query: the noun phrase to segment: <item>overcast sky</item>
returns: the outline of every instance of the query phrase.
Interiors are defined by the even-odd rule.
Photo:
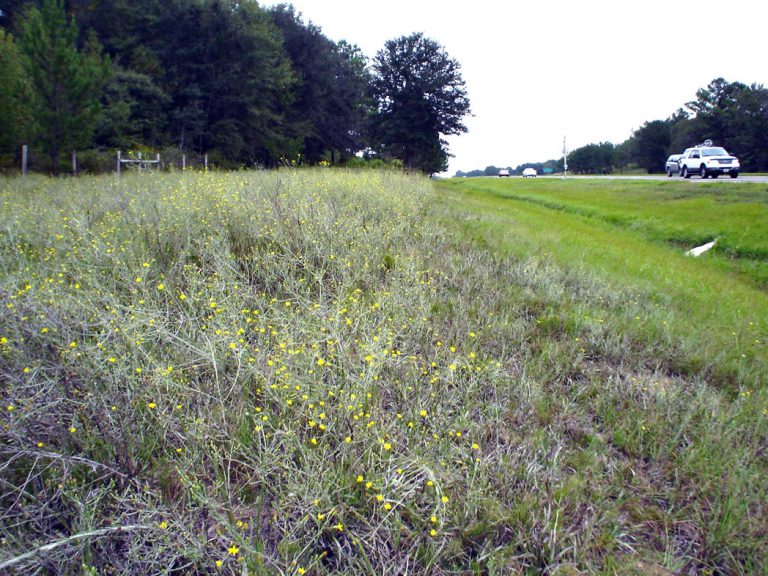
[[[564,136],[569,149],[603,141],[621,143],[646,121],[667,118],[695,96],[697,90],[719,76],[731,82],[768,84],[768,53],[766,49],[768,4],[765,0],[533,0],[520,2],[439,0],[287,0],[332,41],[347,40],[372,58],[387,40],[420,31],[441,44],[449,55],[460,63],[474,116],[465,120],[469,133],[449,138],[451,157],[448,174],[491,166],[507,167],[561,156]]]

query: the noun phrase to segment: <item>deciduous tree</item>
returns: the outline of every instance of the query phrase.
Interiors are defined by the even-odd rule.
[[[722,78],[716,78],[707,87],[696,91],[697,99],[686,106],[696,114],[692,122],[699,142],[707,137],[715,143],[725,147],[731,152],[739,156],[745,170],[760,171],[768,169],[768,101],[768,90],[760,84],[745,85],[739,82],[730,83]]]
[[[311,23],[305,24],[292,6],[282,4],[269,9],[270,16],[283,35],[283,45],[289,57],[296,80],[293,89],[294,98],[288,112],[289,128],[302,142],[302,153],[308,162],[315,163],[325,159],[335,160],[338,153],[342,158],[349,157],[363,148],[361,130],[367,107],[367,73],[365,59],[358,48],[343,42],[335,43],[322,34],[321,29]]]
[[[170,98],[149,75],[115,66],[114,73],[105,88],[102,101],[103,107],[94,135],[94,143],[98,146],[125,148],[148,146],[158,146],[164,143],[167,120],[166,108]]]
[[[172,141],[179,147],[199,151],[215,151],[220,158],[239,165],[271,164],[296,148],[286,128],[285,115],[291,101],[293,81],[289,61],[282,47],[280,34],[266,13],[254,2],[239,2],[235,0],[214,0],[210,2],[185,3],[175,12],[168,12],[158,25],[156,43],[152,46],[160,55],[165,72],[164,87],[171,97],[170,128]]]
[[[571,152],[568,159],[569,167],[573,172],[585,174],[603,174],[611,172],[614,164],[614,145],[608,142],[596,144],[590,144],[576,149]]]
[[[634,133],[633,137],[636,141],[636,146],[635,150],[636,154],[635,160],[640,167],[646,169],[649,173],[663,171],[664,166],[668,153],[671,141],[670,122],[663,120],[655,120],[650,122],[645,122],[643,126]]]
[[[440,136],[460,134],[467,131],[463,119],[470,111],[470,104],[458,62],[448,56],[441,45],[419,33],[386,42],[384,49],[378,52],[374,60],[372,89],[378,105],[371,127],[371,133],[377,149],[381,154],[402,160],[406,168],[432,173],[447,169],[447,143]]]

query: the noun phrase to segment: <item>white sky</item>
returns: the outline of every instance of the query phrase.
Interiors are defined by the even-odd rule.
[[[603,141],[621,143],[646,121],[667,118],[687,102],[695,99],[695,92],[719,76],[731,82],[768,84],[768,27],[768,1],[759,0],[530,0],[526,2],[479,0],[472,2],[452,0],[286,0],[334,41],[347,40],[372,58],[386,41],[418,31],[441,44],[450,57],[459,61],[474,116],[465,120],[469,133],[449,138],[451,157],[448,174],[493,166],[504,167],[561,157],[564,136],[569,149]]]

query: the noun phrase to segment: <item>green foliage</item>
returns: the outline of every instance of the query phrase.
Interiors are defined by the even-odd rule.
[[[634,164],[652,173],[662,172],[668,154],[680,153],[686,148],[699,144],[708,138],[739,157],[744,171],[768,171],[768,154],[764,143],[768,130],[768,90],[761,85],[755,84],[748,86],[738,82],[729,83],[721,77],[696,92],[697,99],[685,105],[695,115],[691,116],[682,108],[665,120],[646,121],[622,146],[623,158],[615,159],[616,165]]]
[[[365,58],[355,46],[330,41],[316,27],[304,24],[290,6],[262,9],[257,3],[228,0],[183,0],[171,3],[155,0],[100,2],[72,0],[65,3],[73,18],[68,22],[60,5],[50,1],[44,6],[45,14],[32,2],[27,12],[35,18],[19,20],[22,10],[14,4],[7,17],[19,23],[20,37],[27,36],[28,70],[36,72],[33,95],[37,97],[40,140],[52,156],[77,144],[126,149],[139,146],[174,147],[186,153],[208,153],[225,166],[277,165],[284,158],[301,158],[309,163],[344,161],[364,147],[362,122],[368,112],[368,81]],[[82,108],[69,110],[64,120],[39,111],[54,107],[45,91],[49,90],[53,76],[42,73],[44,61],[55,57],[46,47],[56,35],[64,40],[57,44],[58,64],[66,73],[57,94],[81,95]],[[100,92],[97,83],[87,87],[97,60],[82,60],[89,53],[87,35],[93,32],[116,66],[100,94],[101,115],[91,96]],[[72,76],[72,69],[80,70],[80,76]],[[75,14],[83,34],[74,24]]]
[[[372,89],[378,103],[378,110],[372,119],[371,131],[373,140],[381,154],[401,159],[408,170],[419,170],[429,174],[446,170],[448,156],[446,143],[440,136],[467,132],[462,120],[471,110],[458,61],[450,58],[439,44],[420,33],[415,34],[389,41],[374,59]]]
[[[103,99],[103,109],[95,129],[94,142],[99,145],[114,148],[126,148],[135,149],[141,146],[157,146],[163,143],[163,135],[167,129],[165,109],[170,97],[147,75],[115,66],[114,73],[105,87]]]
[[[21,18],[24,12],[28,7],[37,3],[36,0],[0,0],[0,27],[9,32],[16,32],[17,28],[17,23]]]
[[[368,80],[364,58],[359,49],[344,42],[337,44],[325,37],[319,28],[311,24],[305,24],[292,6],[282,4],[272,7],[269,11],[270,17],[283,36],[283,45],[289,57],[296,79],[292,92],[294,96],[287,113],[290,131],[303,141],[301,152],[305,161],[314,164],[330,158],[331,163],[335,163],[337,153],[343,161],[363,148],[362,139],[363,122],[368,106],[366,99]]]
[[[67,8],[76,16],[81,29],[94,31],[113,61],[136,72],[150,75],[156,80],[164,72],[159,62],[159,57],[151,41],[158,28],[158,22],[168,14],[177,13],[183,6],[200,3],[184,1],[172,4],[158,0],[111,0],[107,2],[94,2],[90,0],[67,0]]]
[[[30,119],[27,103],[29,92],[26,74],[16,45],[12,36],[0,28],[0,76],[3,80],[3,87],[0,91],[0,153],[15,152],[23,142]]]
[[[171,100],[169,117],[172,142],[182,149],[216,151],[231,161],[246,164],[274,164],[280,157],[295,152],[285,125],[285,109],[291,100],[292,80],[289,61],[282,49],[279,33],[275,30],[267,14],[255,4],[223,0],[189,5],[183,10],[167,14],[158,25],[158,38],[155,42],[165,67]],[[199,42],[190,42],[189,38],[199,38]]]
[[[396,171],[403,171],[403,165],[401,161],[396,159],[387,162],[378,157],[362,157],[354,156],[344,162],[344,167],[352,169],[372,169],[377,170],[390,169]]]
[[[671,139],[669,122],[658,120],[647,122],[639,129],[634,133],[633,137],[636,141],[635,146],[635,163],[645,170],[649,173],[656,172],[663,170],[670,146]]]
[[[569,170],[574,173],[589,174],[601,174],[610,173],[615,164],[614,155],[614,147],[611,143],[591,144],[574,150],[568,157]]]
[[[748,86],[739,82],[730,83],[722,78],[716,78],[707,87],[696,91],[697,99],[686,105],[696,113],[697,131],[703,141],[707,137],[740,157],[743,168],[754,171],[768,171],[768,154],[765,143],[768,132],[768,90],[764,86],[755,84]]]
[[[108,76],[110,67],[109,61],[101,58],[99,42],[91,36],[82,51],[77,48],[78,29],[73,19],[68,21],[63,4],[58,0],[44,0],[40,9],[32,8],[26,14],[21,26],[23,33],[19,42],[24,59],[25,68],[33,89],[32,106],[36,127],[36,140],[49,152],[52,170],[57,171],[60,152],[90,145],[100,108],[99,101],[104,82]]]
[[[32,89],[28,100],[34,102],[37,142],[47,150],[54,171],[61,151],[90,146],[127,149],[140,146],[173,147],[187,153],[208,153],[224,166],[276,166],[287,158],[310,164],[346,162],[362,149],[372,147],[386,164],[395,158],[409,168],[433,173],[445,169],[448,156],[444,135],[464,133],[463,116],[469,112],[469,103],[457,61],[450,59],[439,45],[418,34],[392,41],[380,54],[378,82],[369,75],[366,58],[356,46],[330,40],[313,24],[305,24],[292,6],[283,4],[264,9],[256,3],[231,0],[183,0],[171,3],[154,0],[99,2],[72,0],[65,4],[72,16],[68,20],[61,1],[46,0],[40,8],[30,2],[25,17],[15,4],[7,17],[17,23]],[[396,89],[397,73],[413,80],[406,91]],[[101,48],[87,37],[91,34],[100,41],[108,60],[100,58]],[[111,61],[116,63],[109,78],[105,73]],[[84,26],[80,35],[74,16]]]

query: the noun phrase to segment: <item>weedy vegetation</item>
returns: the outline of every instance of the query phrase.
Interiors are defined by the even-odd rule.
[[[765,190],[741,184],[716,197],[714,188],[672,182],[647,190],[628,185],[477,180],[439,183],[387,172],[287,171],[274,172],[198,173],[69,179],[0,179],[0,396],[0,571],[22,574],[594,574],[764,574],[768,555],[768,392],[768,297],[764,290]],[[722,251],[697,259],[683,257],[680,245],[710,235],[708,216],[690,220],[677,209],[678,194],[704,209],[735,214],[719,220]]]

